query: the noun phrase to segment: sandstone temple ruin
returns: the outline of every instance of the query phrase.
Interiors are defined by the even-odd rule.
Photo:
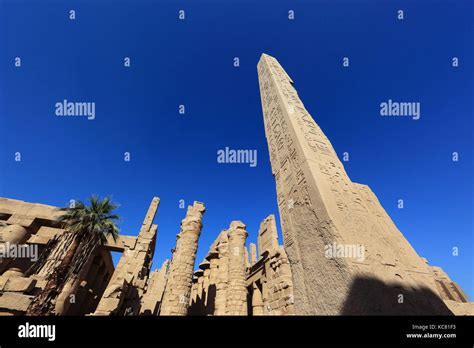
[[[275,215],[269,215],[261,222],[256,242],[247,244],[248,230],[242,221],[232,221],[218,236],[202,261],[195,259],[206,209],[203,203],[197,202],[189,206],[181,224],[170,260],[165,260],[159,269],[151,271],[155,247],[160,247],[157,225],[153,223],[160,203],[159,197],[153,198],[137,235],[123,235],[91,250],[77,250],[80,262],[58,296],[54,306],[56,315],[198,315],[347,315],[420,314],[461,315],[474,313],[474,307],[462,290],[441,268],[429,266],[427,260],[419,256],[392,221],[368,186],[352,182],[328,139],[307,111],[298,96],[292,81],[274,57],[263,54],[258,64],[258,71],[265,129],[273,175],[275,179],[283,243],[279,242]],[[61,213],[56,207],[0,197],[0,315],[23,315],[35,296],[44,289],[47,277],[64,258],[74,236],[56,220]],[[332,246],[341,246],[343,251],[353,246],[362,247],[363,255],[327,254]],[[114,268],[110,251],[122,252],[122,256]],[[16,253],[4,253],[14,245]],[[24,247],[26,256],[19,252],[19,246]]]

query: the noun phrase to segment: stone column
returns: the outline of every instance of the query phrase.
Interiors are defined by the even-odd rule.
[[[9,278],[18,277],[23,277],[25,276],[23,272],[20,268],[19,268],[14,267],[9,269],[1,276],[6,277],[11,277]]]
[[[194,202],[194,206],[189,206],[186,216],[182,221],[180,233],[178,234],[176,246],[169,270],[168,280],[163,297],[161,308],[160,315],[186,315],[189,307],[191,288],[198,241],[202,227],[202,217],[205,211],[204,203]]]
[[[195,276],[194,275],[192,281],[191,294],[190,305],[191,307],[195,305],[197,301],[197,286],[198,278]]]
[[[208,315],[214,315],[215,309],[215,304],[217,288],[217,283],[219,274],[218,265],[219,260],[218,257],[218,253],[215,251],[208,254],[207,258],[210,262],[209,284],[208,289],[206,301],[206,307]]]
[[[255,316],[262,315],[264,314],[262,293],[256,282],[253,283],[252,305],[252,314]]]
[[[258,235],[258,249],[261,257],[266,251],[270,251],[275,250],[279,247],[278,240],[278,234],[274,215],[272,214],[263,220],[260,224]]]
[[[247,248],[248,247],[244,247],[244,254],[245,252],[244,263],[245,267],[248,268],[250,267],[249,256],[249,252]]]
[[[197,283],[197,295],[198,301],[202,307],[202,305],[204,300],[203,288],[204,282],[204,271],[202,270],[200,270],[194,274],[198,276]]]
[[[245,224],[239,221],[233,221],[228,231],[229,247],[228,286],[226,298],[226,315],[247,315],[247,292],[246,285],[245,254],[245,244],[247,233]]]
[[[203,289],[202,290],[202,295],[204,300],[203,304],[205,308],[207,306],[209,289],[210,281],[210,263],[208,260],[204,260],[203,263],[201,263],[199,267],[203,270],[203,281],[202,285]]]
[[[219,253],[215,252],[213,253],[208,255],[208,258],[210,262],[210,270],[209,281],[209,285],[212,285],[217,283],[219,273],[218,266],[219,259],[218,258],[218,254]]]
[[[250,246],[250,265],[253,266],[258,261],[257,258],[257,248],[255,244],[254,243],[250,243],[249,248]]]
[[[217,246],[218,255],[218,273],[216,287],[215,308],[214,315],[226,315],[226,298],[228,283],[228,264],[229,260],[228,235],[226,230],[221,232]]]
[[[22,226],[17,224],[7,225],[3,227],[0,231],[0,243],[5,243],[5,247],[8,248],[10,244],[17,245],[24,244],[28,239],[30,235],[26,228]],[[12,260],[14,264],[14,260],[12,258],[0,258],[0,272],[4,269],[8,269],[10,267],[17,267],[12,264]]]
[[[30,234],[25,227],[22,226],[17,224],[11,224],[13,225],[8,225],[4,227],[1,231],[0,238],[0,242],[3,242],[13,244],[24,244],[28,238],[29,238]]]

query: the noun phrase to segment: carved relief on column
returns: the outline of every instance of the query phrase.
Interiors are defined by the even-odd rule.
[[[214,315],[226,315],[226,299],[228,283],[228,271],[229,253],[228,232],[224,230],[221,233],[219,237],[219,241],[216,247],[219,256],[218,259],[218,273],[216,287],[215,308]]]
[[[248,247],[244,247],[244,265],[246,269],[250,267],[249,256],[249,252],[247,248]]]
[[[198,241],[202,227],[202,217],[205,211],[204,205],[199,202],[194,202],[194,205],[189,207],[185,219],[182,220],[181,226],[181,230],[177,237],[176,248],[170,265],[168,279],[161,307],[160,315],[186,315],[189,307],[192,283]]]
[[[239,221],[233,221],[228,231],[229,245],[228,286],[226,300],[226,315],[247,315],[247,295],[246,280],[245,257],[245,242],[248,235],[245,224]]]

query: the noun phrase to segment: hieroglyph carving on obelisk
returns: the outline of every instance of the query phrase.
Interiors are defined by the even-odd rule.
[[[263,54],[258,64],[258,74],[266,137],[268,144],[272,170],[276,183],[278,204],[285,248],[291,265],[294,287],[295,314],[434,314],[445,313],[436,296],[424,295],[414,302],[421,289],[428,295],[437,291],[427,266],[393,223],[368,186],[353,183],[348,176],[332,145],[301,102],[290,78],[274,57]],[[356,255],[345,255],[341,257],[328,257],[328,251],[339,246],[356,251]],[[379,300],[363,294],[375,287],[387,295]],[[404,302],[400,300],[400,294],[405,295]]]

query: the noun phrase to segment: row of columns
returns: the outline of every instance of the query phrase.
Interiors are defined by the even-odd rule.
[[[209,252],[200,266],[200,270],[196,271],[192,289],[191,307],[191,314],[206,315],[247,315],[247,291],[246,282],[248,263],[248,258],[245,246],[246,239],[248,235],[245,224],[239,221],[233,221],[228,229],[222,231],[211,247]]]

